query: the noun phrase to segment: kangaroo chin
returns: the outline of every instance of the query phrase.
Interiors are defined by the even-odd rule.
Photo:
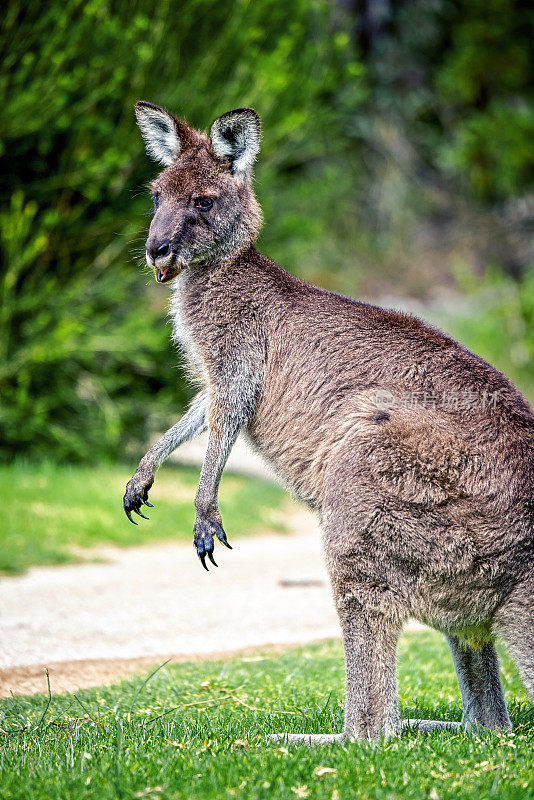
[[[252,108],[235,109],[216,119],[207,136],[160,108],[144,101],[136,105],[137,119],[149,153],[165,167],[151,185],[154,213],[146,245],[147,260],[160,284],[173,281],[171,308],[174,339],[180,344],[199,392],[184,416],[147,452],[127,486],[123,503],[128,518],[142,513],[159,464],[178,446],[208,427],[209,440],[195,500],[194,546],[203,567],[215,565],[214,542],[230,547],[218,506],[218,485],[230,451],[242,428],[291,489],[319,515],[324,533],[325,555],[342,630],[346,672],[345,731],[334,736],[292,737],[307,744],[397,735],[406,724],[422,731],[454,726],[446,721],[401,720],[397,701],[396,656],[397,640],[408,617],[416,617],[444,633],[449,644],[462,693],[464,730],[511,728],[500,679],[494,638],[499,635],[508,645],[532,702],[534,689],[534,415],[528,403],[505,376],[451,338],[414,317],[370,305],[303,283],[254,248],[262,216],[252,186],[252,169],[260,144],[260,120]]]

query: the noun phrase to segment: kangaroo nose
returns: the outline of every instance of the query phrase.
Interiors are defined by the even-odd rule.
[[[154,260],[160,257],[165,257],[170,253],[171,247],[171,243],[169,239],[164,239],[159,244],[155,243],[154,244],[147,242],[146,247],[147,251],[152,258]]]

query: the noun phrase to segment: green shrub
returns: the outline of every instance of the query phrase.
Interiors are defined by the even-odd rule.
[[[446,313],[442,313],[439,322],[468,347],[505,373],[532,402],[534,398],[534,269],[530,269],[521,279],[517,281],[494,267],[482,280],[474,279],[472,275],[464,270],[458,273],[458,282],[466,296],[466,302],[461,304],[458,310],[451,309]]]
[[[378,38],[368,59],[372,89],[364,118],[384,120],[399,126],[410,147],[415,148],[421,160],[419,165],[420,177],[432,171],[435,179],[452,182],[455,192],[484,203],[501,201],[531,190],[534,174],[534,153],[531,144],[534,133],[534,92],[531,78],[534,65],[534,9],[531,3],[509,0],[398,0],[391,4],[387,27]]]

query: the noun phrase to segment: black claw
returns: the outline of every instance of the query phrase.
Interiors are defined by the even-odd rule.
[[[208,552],[208,557],[212,564],[214,564],[214,566],[218,567],[218,566],[214,559],[213,554],[212,552]]]
[[[200,562],[201,560],[202,565],[206,571],[209,571],[208,567],[206,566],[205,559],[205,554],[198,554],[199,556]]]
[[[215,528],[215,532],[219,540],[229,549],[233,549],[228,542],[226,536],[225,531],[219,523],[213,523]]]
[[[145,505],[150,508],[151,508],[155,507],[146,499],[144,499],[144,505]]]
[[[149,520],[149,518],[144,515],[140,510],[136,509],[134,509],[135,513],[139,515],[141,517],[146,520]]]
[[[126,515],[132,524],[137,525],[138,523],[132,519],[130,510],[126,508],[124,509],[126,514]]]

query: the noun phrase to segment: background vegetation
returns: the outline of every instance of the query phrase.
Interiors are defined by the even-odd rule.
[[[164,319],[166,288],[155,286],[139,265],[150,205],[143,187],[157,169],[145,155],[131,109],[139,97],[167,106],[201,128],[230,107],[252,104],[262,116],[265,136],[256,184],[267,220],[259,245],[293,272],[337,290],[401,303],[411,296],[423,302],[432,316],[511,374],[528,393],[534,394],[534,284],[532,276],[533,162],[532,47],[534,9],[530,3],[511,0],[346,0],[342,2],[258,0],[66,0],[6,2],[1,24],[0,215],[0,441],[4,460],[21,451],[33,457],[83,461],[134,454],[178,413],[188,393]]]

